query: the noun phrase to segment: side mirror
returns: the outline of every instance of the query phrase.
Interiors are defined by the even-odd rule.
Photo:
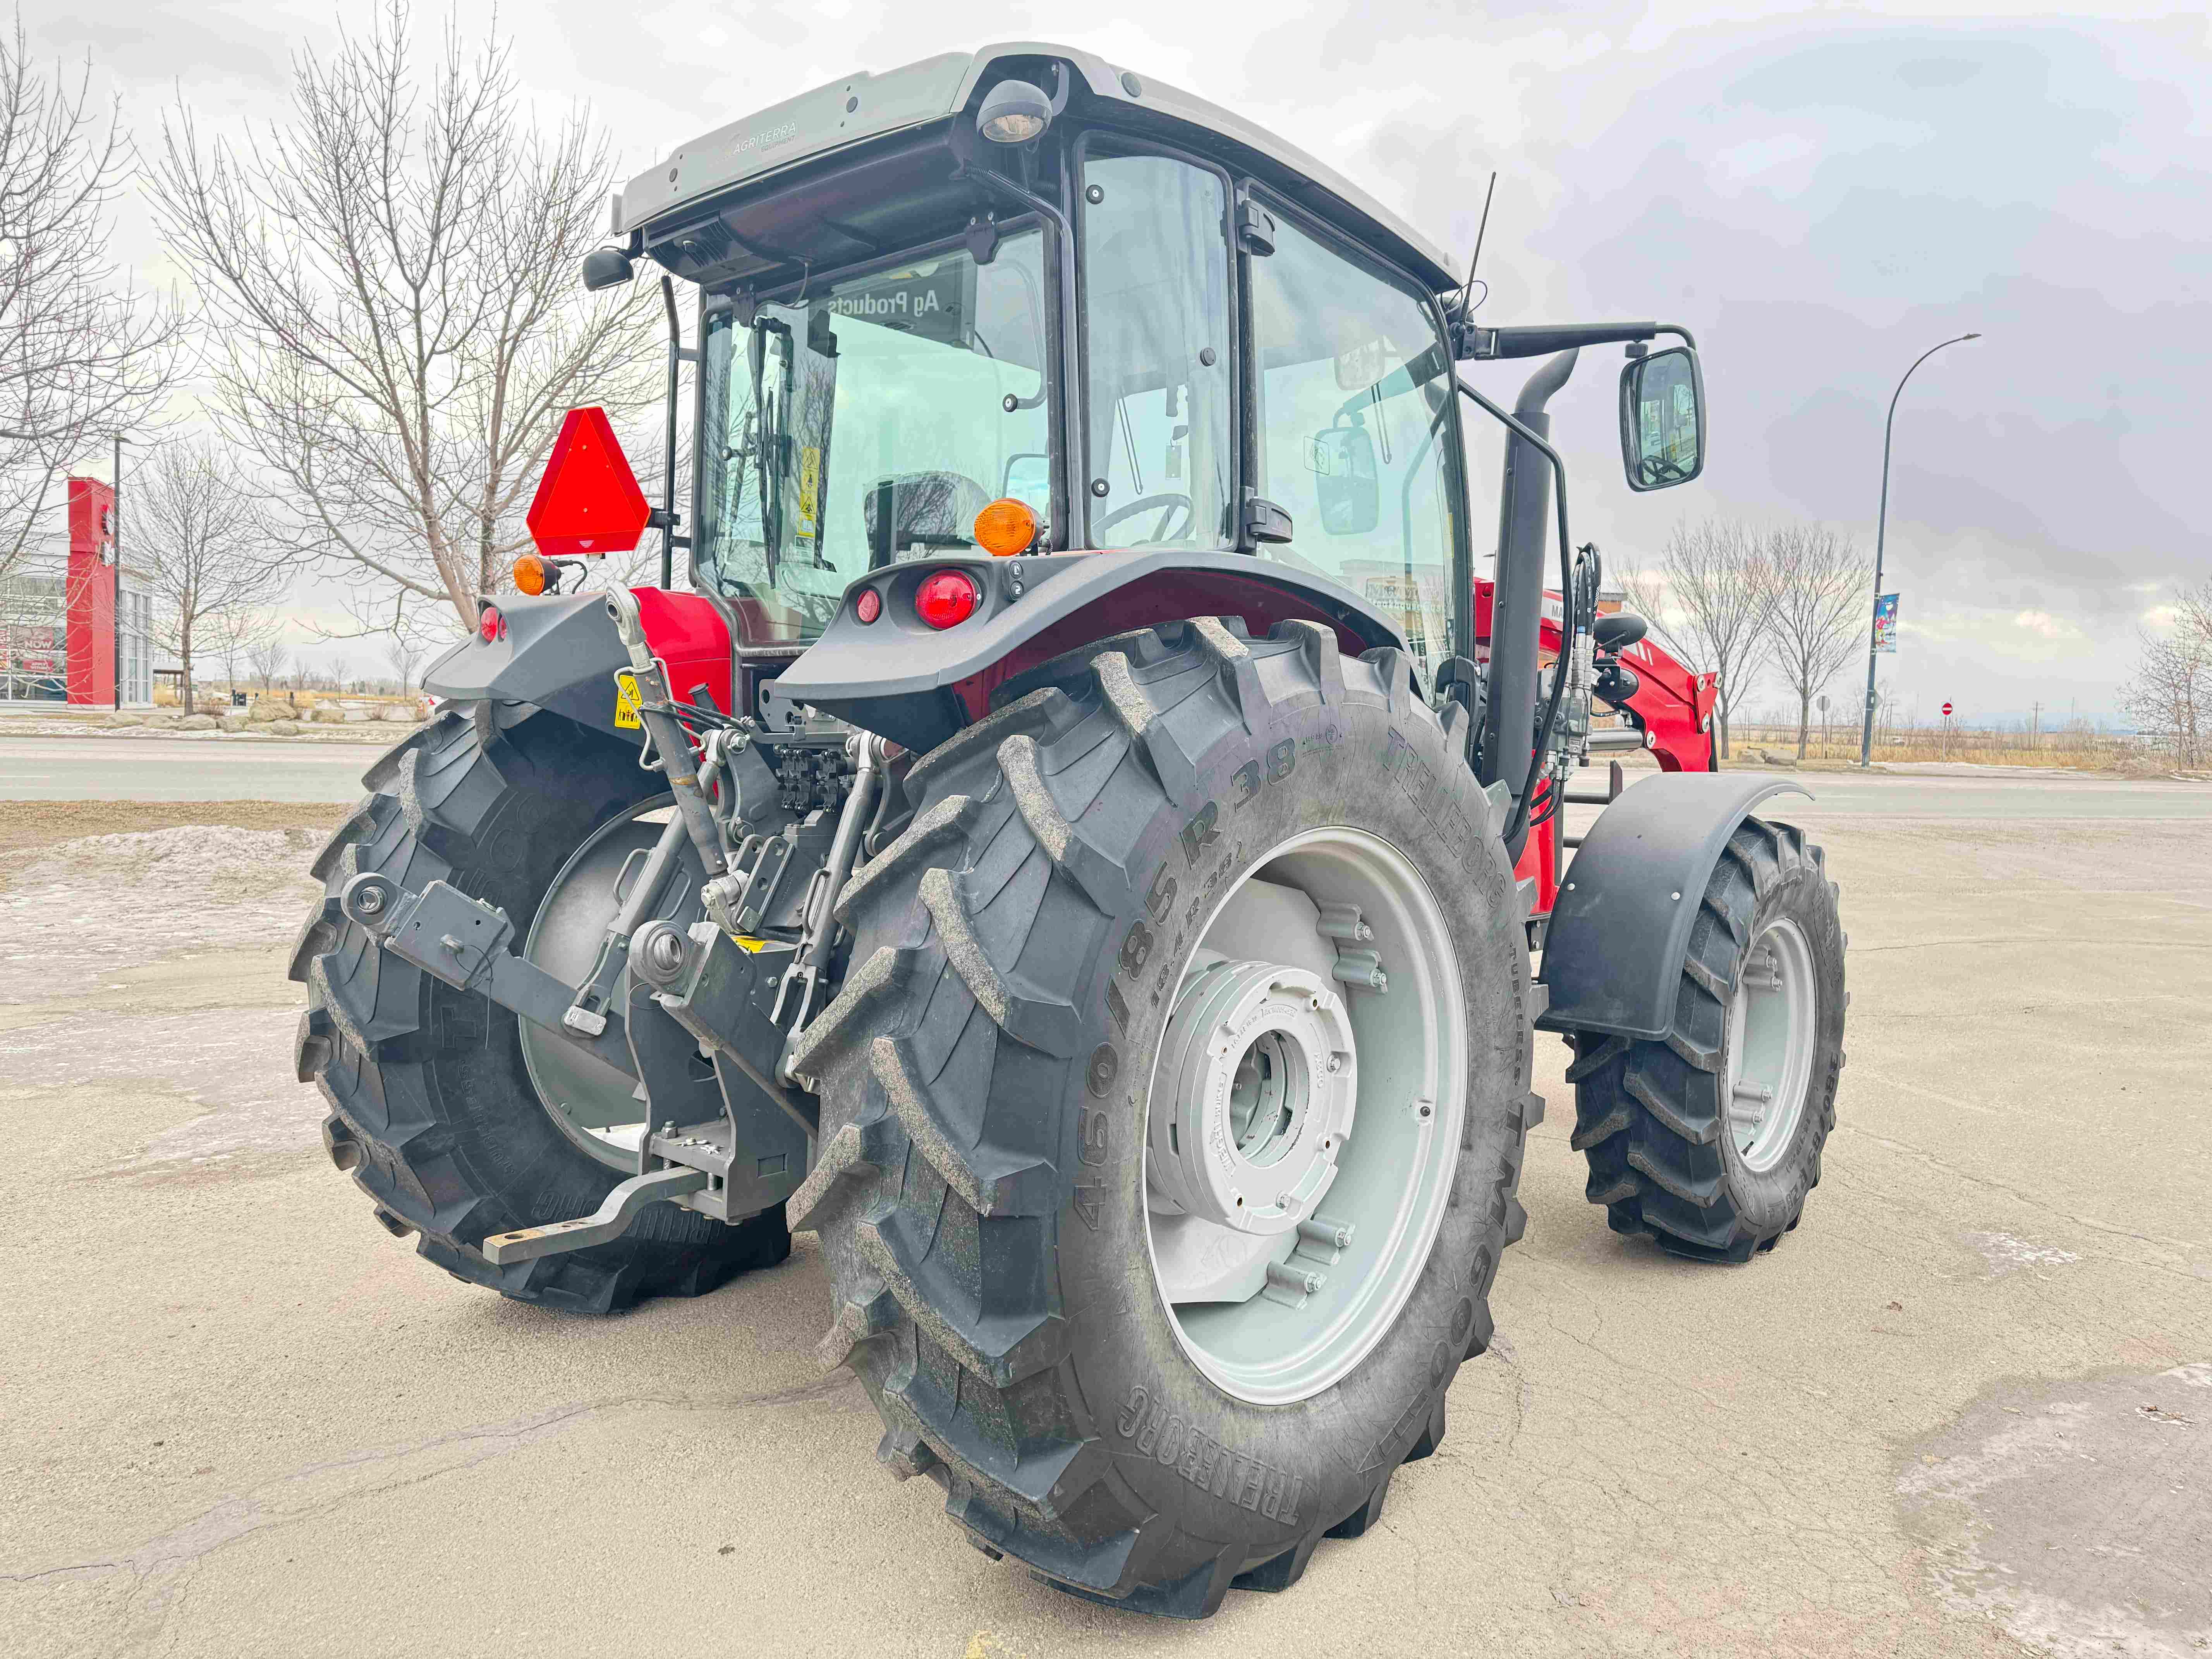
[[[1620,380],[1621,442],[1627,481],[1631,489],[1642,493],[1687,482],[1700,475],[1705,456],[1705,431],[1701,372],[1694,350],[1678,346],[1630,360]]]
[[[1375,449],[1370,435],[1363,426],[1334,426],[1315,434],[1309,441],[1307,458],[1308,468],[1316,474],[1316,489],[1323,533],[1334,536],[1361,535],[1374,531],[1379,521],[1379,491]]]
[[[586,290],[595,292],[629,283],[633,280],[634,268],[629,254],[619,248],[602,246],[592,250],[584,256],[581,269],[582,284]]]

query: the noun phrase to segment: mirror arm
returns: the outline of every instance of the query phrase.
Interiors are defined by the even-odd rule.
[[[1456,331],[1455,352],[1461,361],[1490,361],[1545,356],[1563,349],[1603,344],[1645,343],[1660,334],[1674,334],[1693,350],[1696,343],[1688,329],[1679,325],[1650,321],[1620,323],[1517,326],[1486,329],[1463,323]]]
[[[1498,404],[1456,374],[1454,381],[1461,392],[1548,459],[1554,475],[1555,514],[1559,543],[1563,607],[1562,641],[1571,636],[1573,619],[1565,609],[1573,602],[1572,543],[1569,535],[1565,462],[1557,450],[1525,422]],[[1543,769],[1559,708],[1565,674],[1556,670],[1525,782],[1503,836],[1505,845],[1517,855],[1517,843],[1526,829],[1534,787]]]

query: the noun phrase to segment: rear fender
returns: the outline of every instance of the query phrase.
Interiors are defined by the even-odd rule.
[[[1798,783],[1741,775],[1680,772],[1650,776],[1632,787],[1601,812],[1565,872],[1547,933],[1541,978],[1550,989],[1549,1007],[1536,1023],[1544,1030],[1598,1031],[1649,1040],[1663,1039],[1674,1028],[1677,988],[1702,896],[1728,840],[1754,805],[1780,793],[1811,793]]]
[[[1347,653],[1405,643],[1391,620],[1328,580],[1244,555],[1116,552],[1012,559],[941,557],[915,561],[872,573],[851,585],[823,635],[776,680],[776,701],[809,704],[923,753],[988,712],[992,692],[1018,674],[1064,653],[1123,631],[1198,616],[1238,616],[1256,634],[1287,619],[1312,620],[1333,628]],[[970,618],[941,632],[922,623],[914,611],[914,591],[927,574],[948,568],[966,570],[981,588],[981,603]],[[853,607],[866,586],[880,592],[882,611],[874,623],[861,624]]]
[[[631,665],[600,592],[546,597],[509,596],[495,602],[505,625],[495,639],[470,638],[438,660],[425,675],[424,689],[434,696],[460,700],[530,703],[635,744],[642,738],[638,724],[620,722],[614,675]],[[698,686],[724,712],[732,709],[732,653],[727,622],[710,600],[700,595],[635,587],[648,643],[667,667],[678,695],[696,696]]]

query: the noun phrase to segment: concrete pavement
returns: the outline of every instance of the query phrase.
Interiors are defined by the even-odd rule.
[[[1522,1187],[1532,1223],[1500,1275],[1496,1347],[1460,1373],[1443,1449],[1399,1475],[1382,1524],[1360,1540],[1326,1543],[1288,1595],[1236,1595],[1209,1626],[1158,1625],[1069,1600],[965,1547],[928,1481],[894,1484],[872,1456],[878,1424],[857,1385],[813,1366],[827,1297],[811,1236],[787,1265],[703,1298],[587,1322],[509,1304],[456,1283],[386,1235],[314,1141],[321,1101],[289,1073],[296,990],[281,977],[315,835],[304,829],[168,830],[58,860],[9,854],[0,901],[0,1200],[10,1274],[0,1309],[0,1626],[9,1654],[743,1653],[974,1655],[1292,1653],[2203,1655],[2212,1635],[2212,876],[2205,869],[2212,788],[2103,782],[1813,776],[1818,802],[1790,806],[1826,846],[1850,931],[1849,1058],[1821,1187],[1782,1248],[1741,1269],[1686,1266],[1610,1234],[1583,1194],[1560,1044],[1540,1039],[1538,1085],[1550,1102]]]

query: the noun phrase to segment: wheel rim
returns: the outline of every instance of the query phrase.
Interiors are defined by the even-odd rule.
[[[1777,918],[1758,934],[1747,952],[1729,1007],[1725,1079],[1730,1138],[1745,1168],[1756,1174],[1779,1164],[1796,1137],[1808,1089],[1816,1036],[1817,990],[1810,948],[1800,927],[1787,918]]]
[[[617,908],[617,884],[631,858],[656,843],[673,808],[670,796],[659,796],[602,826],[574,850],[548,888],[524,943],[524,957],[570,985],[580,984],[593,969],[607,925]],[[548,1115],[574,1146],[610,1167],[634,1174],[639,1142],[646,1127],[644,1105],[635,1099],[636,1079],[526,1021],[518,1022],[526,1069]],[[626,1004],[629,984],[627,968],[615,986],[615,1005]]]
[[[1150,1089],[1144,1160],[1148,1258],[1155,1285],[1184,1353],[1224,1392],[1252,1403],[1285,1403],[1320,1393],[1354,1368],[1392,1327],[1425,1265],[1444,1214],[1462,1131],[1468,1038],[1462,986],[1443,915],[1420,875],[1397,849],[1363,830],[1332,826],[1277,846],[1216,905],[1185,965]]]

